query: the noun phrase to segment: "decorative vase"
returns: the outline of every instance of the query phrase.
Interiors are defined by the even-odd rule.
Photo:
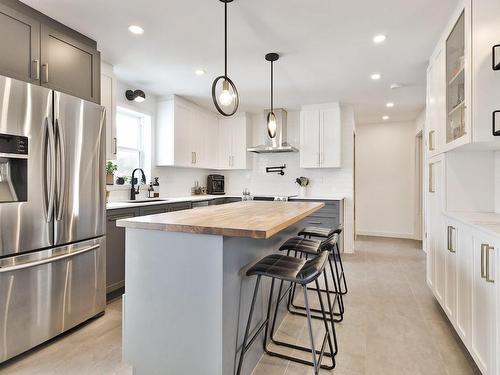
[[[299,196],[302,197],[306,197],[307,195],[307,187],[305,186],[300,186],[299,189]]]
[[[114,185],[113,174],[106,174],[106,184],[109,185]]]

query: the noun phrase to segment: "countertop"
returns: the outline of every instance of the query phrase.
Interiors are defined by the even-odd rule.
[[[450,212],[445,212],[444,214],[449,217],[471,226],[490,235],[500,238],[500,214],[496,213],[486,212],[456,212],[452,211]]]
[[[323,202],[279,202],[257,201],[247,201],[196,208],[194,209],[126,219],[117,221],[117,226],[121,227],[172,232],[182,232],[219,235],[233,237],[243,237],[259,239],[266,239],[301,220],[324,206]]]
[[[235,194],[227,194],[223,195],[205,195],[181,197],[160,197],[161,201],[154,201],[150,202],[146,201],[136,203],[132,203],[124,201],[112,202],[106,204],[106,209],[109,210],[138,207],[150,206],[167,204],[172,203],[204,201],[225,198],[241,198],[241,195]],[[339,201],[344,200],[346,197],[334,196],[321,196],[301,197],[297,196],[290,199],[293,200],[311,200],[316,201],[316,200]],[[255,196],[266,196],[273,197],[273,195],[263,195],[259,194]]]

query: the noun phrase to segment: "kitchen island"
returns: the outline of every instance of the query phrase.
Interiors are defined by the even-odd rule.
[[[119,220],[117,225],[126,228],[126,292],[123,298],[123,349],[124,361],[133,366],[135,375],[150,374],[176,374],[234,375],[235,364],[238,359],[255,280],[245,276],[246,270],[260,258],[276,251],[280,244],[299,230],[298,222],[325,206],[320,202],[265,202],[247,201],[217,206],[201,207],[190,210]],[[247,354],[242,374],[250,374],[263,353],[261,345],[255,344]],[[269,285],[264,283],[254,317],[255,328],[265,315],[267,289]]]

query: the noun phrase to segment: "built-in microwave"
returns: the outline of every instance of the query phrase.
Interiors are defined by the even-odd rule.
[[[225,179],[223,175],[208,175],[207,180],[207,194],[214,195],[224,195],[225,193]]]

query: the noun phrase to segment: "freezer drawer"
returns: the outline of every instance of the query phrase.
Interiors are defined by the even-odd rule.
[[[29,349],[71,328],[103,311],[105,307],[105,237],[66,246],[3,259],[0,260],[0,363]]]

